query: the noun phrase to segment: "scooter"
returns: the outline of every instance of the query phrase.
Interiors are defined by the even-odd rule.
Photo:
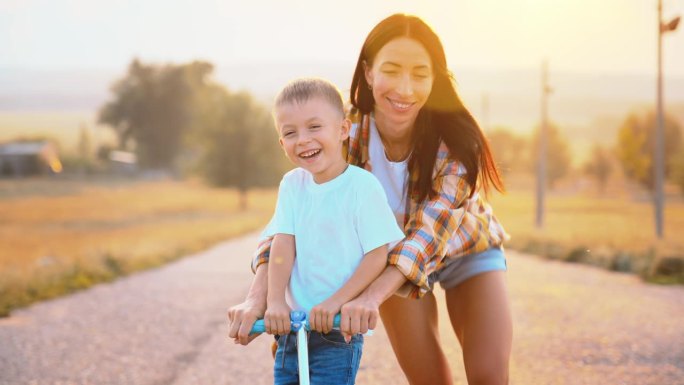
[[[300,385],[310,385],[309,376],[309,367],[308,350],[307,331],[310,331],[310,326],[307,320],[307,314],[302,311],[292,311],[290,315],[291,323],[291,330],[297,334],[297,338],[299,375],[299,381]],[[249,334],[264,333],[265,331],[265,327],[263,319],[259,319],[254,324]],[[341,317],[338,313],[334,318],[333,323],[333,327],[339,328]],[[372,330],[370,330],[365,335],[372,335]]]

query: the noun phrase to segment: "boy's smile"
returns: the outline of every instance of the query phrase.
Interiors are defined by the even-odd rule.
[[[304,160],[309,161],[311,162],[316,159],[317,155],[319,155],[321,151],[320,149],[316,149],[314,150],[306,151],[299,154],[300,157],[306,159]]]
[[[316,183],[324,183],[333,179],[342,173],[347,165],[342,153],[342,144],[349,134],[350,122],[343,117],[341,113],[331,106],[324,98],[313,96],[307,101],[286,103],[276,108],[275,119],[279,135],[279,141],[286,155],[294,164],[307,170],[312,174]]]

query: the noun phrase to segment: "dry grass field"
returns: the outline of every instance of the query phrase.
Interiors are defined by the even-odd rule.
[[[627,251],[637,252],[649,248],[658,247],[664,252],[674,252],[684,249],[684,239],[681,235],[684,230],[684,205],[680,202],[668,203],[665,213],[665,239],[657,242],[654,235],[654,219],[653,208],[650,202],[628,202],[623,199],[616,199],[608,197],[574,196],[549,196],[546,205],[545,225],[543,230],[538,230],[534,222],[535,208],[534,197],[530,192],[512,191],[505,195],[494,198],[492,203],[498,216],[505,224],[509,232],[514,236],[511,241],[517,243],[516,237],[531,239],[537,237],[580,246],[602,246],[623,249]]]
[[[180,182],[170,181],[148,182],[104,179],[80,181],[59,178],[22,180],[0,180],[0,314],[6,314],[13,308],[80,289],[136,271],[158,265],[199,250],[232,236],[262,227],[270,217],[275,200],[275,190],[250,191],[248,210],[239,211],[237,191],[209,188],[198,182]],[[496,214],[513,237],[507,246],[556,259],[593,264],[605,268],[636,273],[656,282],[684,282],[684,237],[684,201],[673,198],[666,206],[665,239],[657,241],[654,235],[652,206],[648,200],[634,198],[619,188],[608,195],[562,189],[548,194],[545,228],[539,231],[534,224],[535,202],[529,181],[513,180],[506,195],[494,194],[491,198]]]
[[[536,203],[532,185],[529,181],[513,180],[506,194],[496,194],[490,197],[496,214],[511,235],[509,247],[538,254],[555,259],[592,264],[610,269],[636,273],[651,281],[664,283],[675,282],[684,283],[684,223],[684,201],[675,189],[670,189],[665,209],[664,238],[660,240],[655,237],[654,213],[651,201],[643,192],[634,191],[622,183],[599,195],[593,188],[565,187],[547,193],[543,229],[538,229],[535,224]]]
[[[154,266],[207,247],[214,243],[263,226],[270,217],[276,194],[271,191],[254,191],[250,193],[248,209],[244,211],[239,210],[237,192],[230,189],[212,189],[199,183],[166,181],[156,182],[140,182],[109,180],[90,182],[53,179],[36,179],[32,180],[0,180],[0,295],[0,314],[5,314],[12,308],[38,300],[52,297],[138,270]]]

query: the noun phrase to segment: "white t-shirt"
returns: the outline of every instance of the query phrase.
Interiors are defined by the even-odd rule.
[[[400,162],[393,162],[387,159],[386,153],[373,118],[370,122],[369,155],[369,159],[371,166],[371,172],[380,182],[387,196],[389,204],[394,214],[399,225],[403,228],[403,220],[405,212],[408,181],[408,158]]]
[[[408,159],[401,162],[393,162],[387,159],[384,147],[376,126],[375,120],[371,117],[369,128],[369,161],[371,165],[371,171],[377,178],[380,182],[385,192],[398,224],[403,228],[406,204],[408,184]],[[457,237],[450,237],[449,242],[455,248],[461,248],[461,240]],[[353,124],[349,135],[355,137],[359,128],[359,124]],[[459,163],[458,174],[464,176],[466,175],[466,168]],[[477,191],[469,200],[469,202],[477,202],[478,196]],[[392,242],[388,246],[390,250],[401,240]],[[497,221],[491,221],[492,225],[500,226]],[[498,228],[491,233],[499,233]],[[491,211],[491,208],[486,209]]]
[[[300,167],[289,172],[281,180],[275,214],[262,236],[271,236],[279,233],[295,235],[296,257],[286,294],[287,302],[293,310],[310,311],[312,307],[324,301],[342,287],[355,271],[365,254],[376,248],[401,239],[405,236],[397,225],[382,187],[373,174],[350,164],[341,175],[325,183],[317,184],[310,173]]]

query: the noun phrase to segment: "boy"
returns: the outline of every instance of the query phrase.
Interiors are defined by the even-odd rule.
[[[333,318],[340,310],[341,306],[355,297],[380,274],[386,265],[387,244],[402,239],[404,235],[395,220],[382,187],[372,174],[360,168],[347,164],[343,154],[343,144],[348,137],[351,124],[345,117],[340,93],[334,85],[322,79],[300,79],[288,84],[275,99],[274,117],[280,144],[289,160],[298,167],[285,175],[281,181],[275,213],[263,236],[274,236],[268,270],[268,296],[264,322],[267,333],[276,334],[277,346],[274,377],[276,384],[298,384],[297,357],[294,334],[290,334],[290,310],[305,310],[312,329],[308,341],[311,384],[353,384],[360,361],[363,336],[346,337],[333,328]]]

